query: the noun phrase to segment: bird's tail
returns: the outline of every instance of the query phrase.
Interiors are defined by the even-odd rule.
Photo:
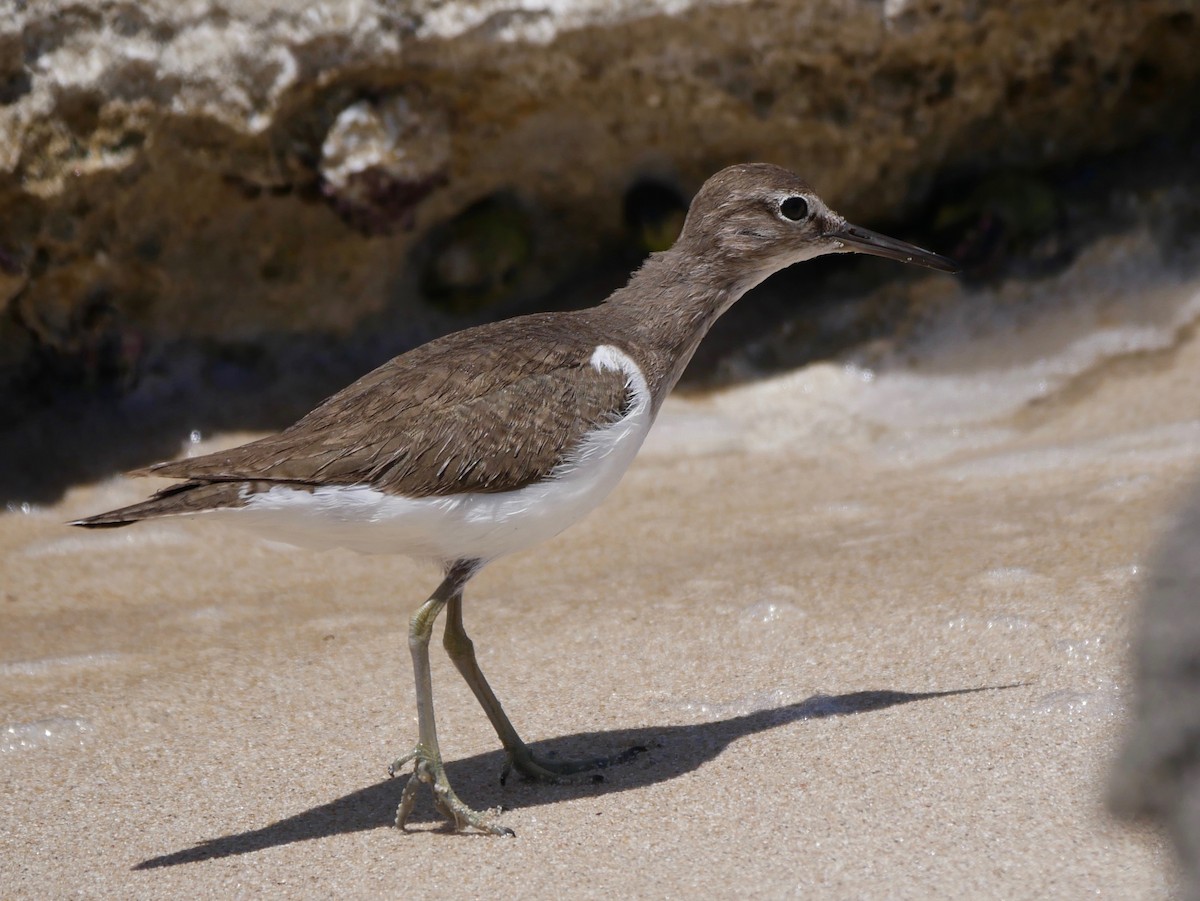
[[[149,499],[135,504],[67,523],[71,525],[87,528],[114,528],[128,525],[150,518],[197,513],[226,508],[245,506],[245,483],[235,482],[209,482],[193,480],[162,489]]]

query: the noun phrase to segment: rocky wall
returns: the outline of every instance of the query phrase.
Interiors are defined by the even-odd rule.
[[[529,300],[549,306],[548,292],[598,250],[631,238],[645,250],[669,241],[679,208],[707,174],[732,161],[767,159],[802,171],[840,211],[867,222],[911,212],[945,173],[1040,167],[1167,133],[1194,114],[1200,79],[1200,8],[1191,0],[754,0],[750,2],[591,0],[345,0],[300,4],[271,0],[146,0],[137,3],[0,0],[0,395],[6,419],[19,418],[55,378],[124,392],[137,387],[153,349],[179,340],[241,346],[315,335],[335,342],[387,311],[400,346],[467,319],[505,314]]]

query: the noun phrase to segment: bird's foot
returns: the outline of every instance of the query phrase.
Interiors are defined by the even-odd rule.
[[[462,802],[455,794],[446,775],[439,753],[429,751],[419,744],[409,753],[392,763],[388,770],[390,776],[394,776],[410,762],[414,762],[414,769],[404,787],[401,800],[396,816],[396,826],[404,831],[416,799],[416,794],[420,783],[430,784],[433,792],[435,804],[440,813],[451,823],[456,831],[471,827],[486,833],[505,836],[516,835],[512,830],[494,823],[488,813],[475,811]]]
[[[505,784],[509,775],[515,770],[525,779],[553,783],[602,782],[604,777],[596,771],[627,763],[648,749],[642,746],[631,747],[615,755],[575,760],[550,760],[536,757],[526,745],[522,744],[508,751],[505,764],[500,777],[501,784]]]

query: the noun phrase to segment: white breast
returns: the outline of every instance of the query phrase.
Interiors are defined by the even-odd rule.
[[[245,507],[215,513],[240,526],[248,526],[268,538],[312,548],[346,547],[362,553],[398,553],[444,561],[464,559],[490,560],[528,547],[551,538],[595,509],[611,492],[634,459],[653,422],[649,389],[642,371],[628,355],[613,346],[597,346],[590,360],[595,369],[623,371],[633,398],[627,413],[620,420],[587,435],[574,455],[557,468],[549,479],[507,493],[469,493],[447,497],[408,498],[389,495],[367,486],[327,486],[308,491],[282,485],[250,496]]]

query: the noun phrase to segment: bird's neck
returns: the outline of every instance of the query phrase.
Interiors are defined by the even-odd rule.
[[[715,261],[677,247],[667,252],[652,254],[624,287],[613,294],[600,309],[620,322],[621,331],[641,360],[657,407],[678,381],[702,339],[716,320],[758,280],[749,281]]]

